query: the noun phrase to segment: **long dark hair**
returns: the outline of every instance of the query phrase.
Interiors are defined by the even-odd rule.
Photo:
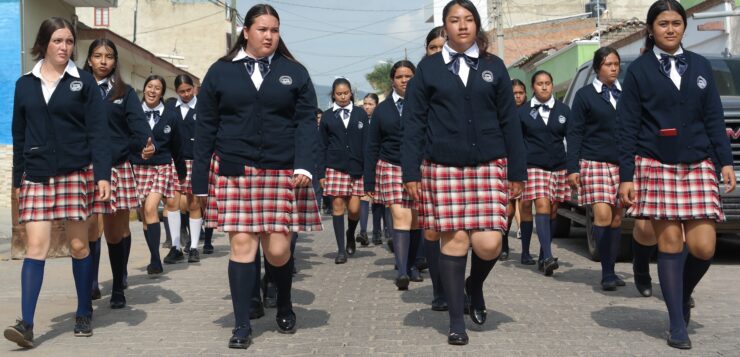
[[[58,17],[50,17],[42,22],[40,26],[33,46],[30,53],[34,56],[34,61],[39,61],[45,57],[48,45],[54,32],[60,29],[66,28],[71,32],[76,46],[77,38],[75,28],[68,20]],[[71,51],[70,59],[74,61],[75,59],[75,51]]]
[[[116,46],[112,40],[105,38],[100,38],[93,41],[89,47],[87,57],[83,69],[91,73],[93,73],[92,67],[90,66],[89,62],[95,50],[100,47],[107,47],[111,49],[114,57],[115,65],[106,78],[108,78],[112,85],[112,89],[107,98],[108,100],[113,101],[123,97],[126,92],[126,84],[123,80],[118,69],[119,67],[119,58]]]
[[[160,102],[164,103],[164,96],[166,92],[167,85],[165,80],[162,76],[155,74],[153,74],[146,78],[146,79],[143,86],[142,92],[146,90],[146,87],[148,83],[154,80],[159,80],[162,85],[162,92],[160,100]]]
[[[413,63],[407,60],[400,60],[393,65],[390,72],[390,78],[392,82],[394,78],[397,70],[401,68],[409,68],[414,75],[416,69]],[[394,89],[391,89],[391,94],[393,90]]]
[[[606,59],[610,54],[614,54],[618,59],[621,64],[621,58],[617,50],[612,47],[606,46],[600,48],[594,52],[593,62],[592,64],[592,68],[597,75],[601,67]]]
[[[244,20],[244,28],[249,29],[253,24],[256,18],[263,15],[269,15],[275,17],[280,24],[280,18],[276,10],[270,4],[257,4],[252,6],[246,14]],[[238,54],[239,50],[244,49],[247,44],[247,40],[244,36],[243,30],[241,31],[238,36],[236,41],[225,57],[222,57],[221,60],[230,61]],[[281,36],[279,40],[276,52],[282,56],[296,63],[299,63],[288,49]]]
[[[435,27],[427,34],[425,42],[425,49],[429,46],[430,42],[431,42],[437,38],[441,37],[445,38],[446,36],[446,32],[443,26],[439,26]]]
[[[351,94],[350,101],[353,106],[355,101],[354,94],[352,87],[350,83],[346,78],[341,77],[336,79],[335,79],[332,85],[332,89],[330,95],[331,98],[333,102],[336,102],[334,98],[334,93],[336,89],[336,87],[343,84],[347,86],[349,89]]]
[[[482,28],[481,18],[474,4],[468,0],[451,0],[443,9],[443,23],[445,23],[450,10],[454,5],[458,5],[469,11],[473,15],[476,26],[476,42],[479,48],[480,57],[487,57],[491,55],[487,52],[489,41]]]
[[[531,80],[531,84],[534,88],[536,79],[538,76],[543,74],[548,76],[550,81],[554,86],[552,74],[545,70],[538,70],[532,75]]]
[[[379,102],[379,98],[377,94],[375,93],[369,93],[362,99],[367,99],[369,98],[371,99],[375,102],[376,106]]]
[[[194,87],[194,83],[192,79],[189,75],[185,74],[181,74],[177,76],[176,76],[174,80],[175,90],[177,91],[180,85],[185,84],[187,84]]]
[[[645,44],[644,46],[646,50],[653,50],[655,43],[653,36],[650,32],[655,21],[660,14],[665,11],[676,11],[682,18],[686,29],[687,25],[687,15],[685,10],[679,2],[675,0],[659,0],[652,4],[648,11],[646,22]]]

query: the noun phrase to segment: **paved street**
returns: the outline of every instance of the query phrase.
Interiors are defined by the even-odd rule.
[[[45,279],[36,316],[36,349],[22,352],[5,340],[0,341],[0,355],[111,356],[125,355],[170,356],[246,354],[268,356],[313,355],[439,355],[554,356],[681,355],[740,356],[740,285],[738,280],[740,243],[721,244],[719,257],[695,295],[697,306],[693,313],[690,331],[694,349],[684,353],[666,346],[663,334],[667,317],[657,283],[654,287],[657,297],[641,298],[634,289],[630,263],[619,263],[617,269],[629,284],[616,292],[603,292],[594,286],[600,279],[599,265],[587,259],[582,229],[574,230],[575,239],[557,239],[555,252],[562,265],[553,278],[546,278],[532,268],[519,265],[519,240],[510,238],[513,249],[512,260],[497,264],[486,284],[486,298],[489,314],[487,325],[478,328],[466,317],[471,343],[463,347],[447,346],[447,314],[430,311],[431,284],[426,273],[424,283],[413,283],[407,292],[398,292],[393,284],[393,257],[384,247],[359,248],[357,254],[345,265],[333,264],[335,246],[329,217],[324,218],[325,232],[301,235],[297,248],[298,274],[294,282],[293,299],[298,319],[298,332],[293,336],[277,334],[273,310],[260,320],[253,321],[254,343],[247,351],[226,348],[233,324],[226,271],[228,246],[226,238],[219,234],[215,240],[216,254],[204,257],[200,264],[165,266],[166,274],[156,279],[147,278],[145,271],[148,255],[139,224],[133,222],[134,244],[131,259],[127,309],[113,311],[107,306],[111,285],[107,253],[104,247],[100,273],[104,298],[95,302],[94,337],[76,339],[72,333],[75,295],[69,258],[47,261]],[[0,239],[0,287],[0,324],[9,325],[20,315],[20,261],[8,261],[8,239]],[[658,276],[652,264],[654,284]]]

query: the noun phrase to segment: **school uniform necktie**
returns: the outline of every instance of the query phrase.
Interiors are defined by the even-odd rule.
[[[396,102],[396,106],[400,116],[401,114],[402,116],[404,104],[404,100],[403,98],[399,98]]]
[[[340,110],[341,118],[345,120],[349,118],[350,113],[349,109],[343,108],[341,109]]]
[[[550,107],[545,104],[537,104],[532,107],[536,110],[538,110],[541,108],[543,112],[547,113],[551,111]]]
[[[686,54],[670,55],[661,52],[660,65],[661,71],[670,78],[671,63],[671,59],[674,59],[676,64],[676,69],[680,77],[684,74],[688,66]]]
[[[149,119],[153,121],[155,125],[157,124],[160,119],[160,115],[159,111],[155,110],[151,110],[153,111],[146,111],[145,114]]]
[[[108,90],[108,84],[106,81],[105,83],[99,84],[99,89],[100,87],[101,94],[103,98],[106,98]]]
[[[265,57],[258,60],[256,60],[250,57],[246,57],[246,67],[249,75],[251,76],[254,72],[254,67],[256,63],[259,67],[260,72],[263,78],[269,73],[270,67],[269,59]]]
[[[451,61],[447,63],[447,67],[453,74],[458,75],[460,66],[459,59],[462,58],[464,59],[468,66],[474,70],[477,70],[478,66],[478,58],[471,57],[464,53],[456,53],[450,52]]]
[[[602,87],[601,95],[603,99],[610,103],[610,94],[614,97],[615,101],[618,101],[621,95],[621,90],[620,90],[615,86],[617,85],[608,86],[605,84],[603,84]]]

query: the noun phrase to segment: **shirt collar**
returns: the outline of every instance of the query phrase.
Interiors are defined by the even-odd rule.
[[[444,47],[443,45],[442,55],[445,63],[449,63],[451,60],[452,54],[458,53],[449,47],[448,43],[445,43]],[[474,43],[471,47],[467,49],[464,53],[466,56],[474,58],[478,58],[480,53],[477,43]]]
[[[603,83],[596,77],[592,83],[597,93],[601,93],[603,88]],[[618,79],[614,82],[614,85],[616,85],[616,88],[620,91],[622,90],[621,85]]]
[[[154,108],[149,108],[145,102],[142,102],[142,108],[144,111],[145,112],[155,110],[159,112],[160,116],[162,115],[165,108],[164,104],[161,102]]]
[[[354,104],[350,103],[346,106],[344,107],[340,107],[336,102],[334,103],[333,104],[333,111],[336,111],[340,109],[345,109],[349,110],[350,114],[351,114],[353,106],[353,105]]]
[[[194,96],[188,103],[184,103],[178,95],[176,105],[174,106],[178,107],[183,105],[187,105],[190,109],[195,109],[197,102],[197,96]]]
[[[236,62],[244,59],[248,57],[253,58],[255,58],[249,55],[248,55],[246,51],[242,48],[232,60],[232,62]],[[274,56],[274,53],[267,57],[269,63],[271,64],[272,60]]]
[[[547,102],[543,103],[538,100],[535,96],[533,96],[530,103],[531,107],[535,107],[537,105],[544,105],[551,109],[553,109],[555,104],[555,100],[553,95],[550,98]]]
[[[106,85],[107,89],[109,90],[112,88],[113,84],[114,81],[112,77],[108,77],[96,82],[99,85],[97,86]]]
[[[662,59],[661,58],[661,55],[664,54],[671,55],[667,52],[661,49],[660,49],[657,45],[653,47],[653,52],[658,60]],[[683,49],[680,45],[678,49],[673,55],[672,53],[672,57],[684,53]]]
[[[392,94],[393,101],[394,103],[398,102],[399,99],[405,99],[402,97],[394,90]]]
[[[80,78],[79,72],[77,67],[72,60],[68,60],[67,65],[65,69],[65,72],[72,76],[76,78]],[[41,59],[35,64],[33,68],[29,73],[41,79],[42,78],[40,70],[43,63],[45,59]]]

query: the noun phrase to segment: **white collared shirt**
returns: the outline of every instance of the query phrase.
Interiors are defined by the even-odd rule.
[[[394,90],[392,93],[392,98],[395,106],[398,108],[396,103],[397,103],[399,99],[401,100],[405,99],[402,97]],[[400,112],[399,114],[401,114]]]
[[[112,79],[112,78],[108,77],[110,78],[104,78],[103,80],[97,81],[98,86],[100,86],[104,84],[106,85],[105,95],[103,96],[105,100],[105,96],[109,93],[113,86]]]
[[[601,93],[604,85],[598,78],[594,78],[594,80],[592,83],[597,93]],[[616,100],[609,90],[609,94],[610,102],[616,110],[617,102]],[[614,83],[618,90],[622,90],[619,80],[616,80]]]
[[[678,72],[675,58],[670,58],[671,66],[670,74],[670,78],[679,90],[681,86],[681,76]],[[668,52],[664,51],[657,46],[653,46],[653,52],[660,63],[661,58],[661,54],[666,54],[670,55]],[[684,53],[683,49],[679,46],[678,50],[673,54],[671,54],[674,56]]]
[[[164,104],[161,102],[155,107],[154,108],[150,108],[146,103],[147,102],[142,102],[142,108],[145,113],[149,111],[158,111],[161,119],[161,117],[165,108]],[[152,130],[155,124],[153,117],[147,115],[147,120],[150,127]]]
[[[552,95],[550,98],[547,102],[543,103],[538,100],[537,99],[537,98],[533,96],[530,102],[530,106],[533,108],[537,105],[543,104],[549,108],[551,109],[549,111],[545,111],[542,107],[538,108],[539,113],[543,120],[546,126],[548,124],[549,116],[552,110],[554,109],[555,101],[554,97]]]
[[[41,74],[41,69],[44,59],[40,59],[35,65],[30,73],[40,79],[44,99],[47,104],[60,81],[63,77],[65,72],[76,78],[80,78],[80,76],[77,67],[73,61],[71,60],[68,61],[64,72],[60,76],[59,78],[52,82],[47,82]]]
[[[458,75],[462,81],[464,85],[467,85],[467,81],[470,69],[470,68],[464,58],[460,57],[458,61],[459,61],[459,68]],[[452,53],[458,53],[449,47],[447,42],[443,47],[442,54],[445,64],[447,64],[451,61]],[[463,53],[468,56],[474,58],[478,58],[480,53],[477,43],[475,43]]]
[[[182,118],[185,119],[185,118],[188,113],[190,109],[195,109],[196,107],[197,101],[197,97],[194,96],[189,102],[185,103],[183,102],[179,96],[178,96],[176,104],[176,107],[180,107]]]
[[[259,65],[255,63],[255,67],[252,73],[251,78],[254,85],[257,90],[259,90],[262,83],[263,83],[264,79],[259,69]],[[255,58],[249,55],[244,49],[240,49],[238,53],[232,60],[234,62],[241,60],[247,57],[250,57],[254,59]],[[273,55],[268,56],[268,61],[270,64],[275,54],[271,54]],[[260,59],[255,59],[258,60]]]
[[[351,103],[344,107],[340,107],[338,104],[334,103],[333,105],[333,109],[331,109],[335,112],[338,110],[342,109],[346,109],[349,111],[346,120],[343,116],[341,112],[339,113],[339,117],[342,121],[344,125],[345,128],[347,128],[349,124],[350,119],[353,107],[353,104]]]

